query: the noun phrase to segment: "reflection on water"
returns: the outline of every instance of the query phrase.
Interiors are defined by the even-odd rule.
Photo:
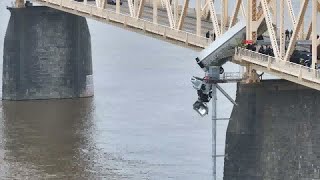
[[[51,175],[62,177],[66,176],[73,177],[90,177],[91,173],[94,153],[90,149],[95,149],[91,139],[94,130],[94,126],[92,122],[92,114],[94,110],[91,97],[86,99],[66,100],[36,101],[18,102],[3,101],[2,106],[1,131],[1,149],[5,150],[2,155],[5,158],[0,167],[0,177],[17,178],[21,178],[26,176],[39,177],[50,177]]]
[[[1,126],[0,133],[0,157],[3,161],[0,162],[0,179],[8,178],[11,179],[23,179],[27,177],[32,179],[45,178],[72,179],[99,179],[103,177],[110,179],[125,179],[129,178],[128,173],[122,171],[120,164],[124,161],[121,157],[117,157],[113,154],[100,151],[93,137],[96,129],[93,120],[94,107],[92,98],[82,98],[84,99],[62,100],[38,101],[29,101],[25,102],[21,101],[2,101],[2,117],[0,121]],[[131,163],[136,164],[133,160]],[[106,142],[108,137],[105,137]]]

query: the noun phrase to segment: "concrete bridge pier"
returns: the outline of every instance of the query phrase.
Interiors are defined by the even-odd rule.
[[[91,39],[87,23],[85,18],[77,16],[45,7],[28,7],[24,8],[9,8],[11,15],[8,25],[4,42],[3,73],[3,78],[2,99],[9,100],[47,99],[56,98],[72,98],[93,96],[92,58],[91,55]]]
[[[227,131],[225,155],[224,180],[240,180],[244,179],[249,180],[280,179],[320,179],[320,120],[320,92],[306,87],[283,80],[269,80],[254,84],[238,84],[236,102],[239,104],[233,110]]]

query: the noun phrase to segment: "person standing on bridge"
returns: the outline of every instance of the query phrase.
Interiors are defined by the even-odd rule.
[[[210,38],[210,32],[209,30],[206,34],[206,38]]]
[[[213,41],[217,40],[216,39],[216,34],[214,33],[210,35],[213,37]]]
[[[291,30],[290,33],[290,38],[288,39],[291,39],[293,34],[293,30]]]
[[[289,40],[290,38],[289,33],[290,33],[288,29],[286,29],[285,34],[285,40]]]

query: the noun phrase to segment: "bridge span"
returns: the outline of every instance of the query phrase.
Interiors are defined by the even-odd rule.
[[[136,1],[131,0],[125,1],[115,0],[113,5],[106,0],[87,1],[79,2],[71,0],[33,0],[33,2],[59,10],[107,23],[173,43],[198,50],[205,49],[212,43],[213,37],[206,38],[205,35],[208,31],[218,39],[241,19],[246,21],[246,38],[237,39],[237,44],[226,42],[231,48],[235,48],[240,45],[243,40],[249,40],[255,42],[258,36],[264,33],[269,37],[268,43],[271,45],[274,51],[274,57],[270,57],[272,64],[278,64],[277,76],[316,89],[320,90],[318,82],[309,78],[310,76],[303,72],[312,72],[316,80],[316,70],[308,70],[308,67],[290,68],[291,66],[295,67],[299,65],[288,62],[296,45],[300,41],[312,45],[312,64],[311,69],[318,63],[319,54],[317,49],[320,43],[317,28],[317,15],[320,10],[319,0],[308,0],[302,1],[299,13],[296,16],[293,9],[291,0],[285,0],[278,2],[270,0],[249,0],[247,1],[237,0],[231,15],[229,13],[230,3],[225,0],[220,3],[221,14],[217,15],[217,3],[212,0],[205,1],[197,0],[195,8],[191,8],[189,0],[185,0],[182,4],[177,0],[158,0],[150,1],[146,0]],[[257,67],[257,63],[262,56],[257,59],[250,55],[250,62],[247,55],[248,53],[239,49],[235,55],[235,63],[245,66],[248,71],[254,66],[261,71],[270,73],[275,75],[271,67],[265,69]],[[289,41],[285,39],[285,32],[284,21],[292,21],[293,31],[292,37]],[[305,22],[306,13],[311,10],[312,14],[310,22]],[[23,7],[23,1],[17,0],[16,2],[17,6]],[[290,75],[295,74],[297,78],[287,77],[288,71],[290,71]],[[285,8],[289,12],[289,16],[285,16]],[[247,63],[239,63],[237,63],[243,60]],[[307,9],[308,5],[313,8]]]

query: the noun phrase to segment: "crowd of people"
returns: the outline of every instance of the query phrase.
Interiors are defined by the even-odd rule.
[[[269,45],[266,46],[262,45],[261,45],[258,50],[259,53],[267,55],[274,57],[274,53],[273,48]],[[255,51],[256,53],[257,49],[257,45],[255,44],[248,44],[247,46],[246,44],[246,49],[253,51]]]

